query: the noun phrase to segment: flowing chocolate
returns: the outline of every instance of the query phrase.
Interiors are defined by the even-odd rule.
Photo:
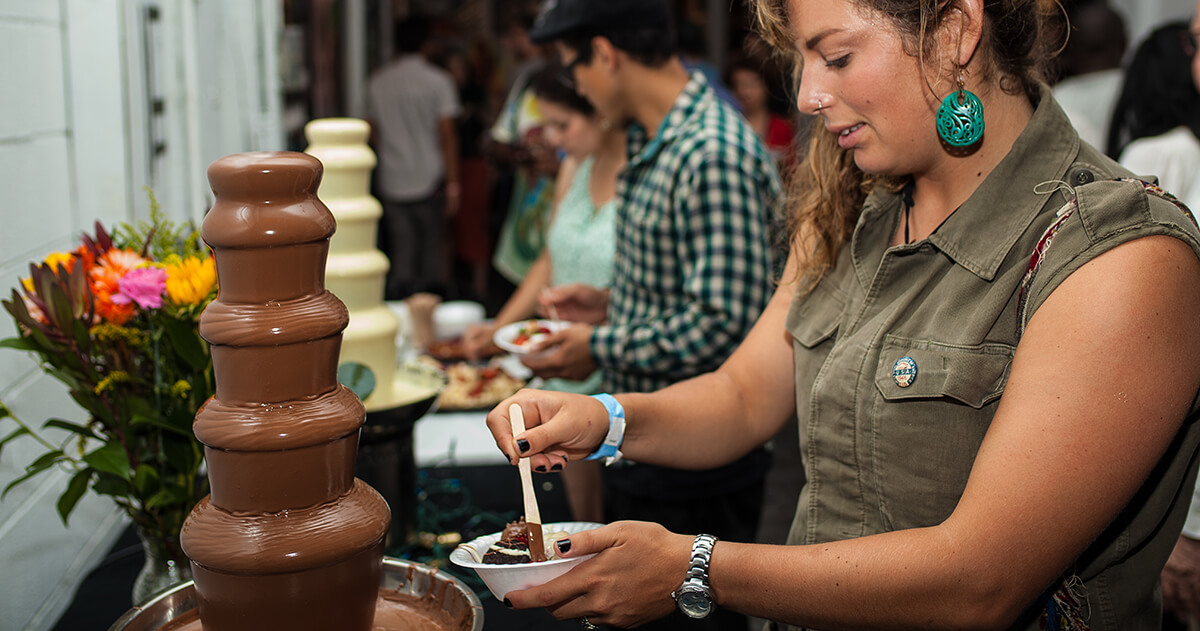
[[[201,319],[200,332],[211,345],[217,394],[198,411],[193,429],[206,450],[212,494],[199,503],[185,524],[180,538],[192,564],[203,631],[257,631],[262,629],[370,631],[376,612],[389,510],[377,492],[352,476],[359,432],[366,415],[361,401],[337,382],[336,371],[342,333],[349,319],[345,306],[324,287],[324,270],[335,219],[315,195],[323,172],[320,160],[298,152],[236,154],[214,161],[207,173],[217,201],[204,220],[202,236],[215,253],[220,291]]]

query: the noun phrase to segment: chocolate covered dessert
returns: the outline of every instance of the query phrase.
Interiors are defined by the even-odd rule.
[[[498,540],[489,547],[483,558],[483,563],[502,565],[528,563],[532,561],[529,546],[529,536],[527,524],[523,518],[518,521],[507,524]]]
[[[497,541],[489,546],[482,559],[482,563],[489,564],[502,565],[521,564],[534,562],[531,554],[529,526],[523,517],[517,521],[508,523]],[[565,532],[560,531],[548,532],[543,529],[545,545],[543,560],[551,560],[559,558],[554,542],[569,535]]]

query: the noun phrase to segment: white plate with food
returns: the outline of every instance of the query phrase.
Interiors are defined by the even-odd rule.
[[[456,565],[475,570],[495,597],[502,601],[509,592],[538,586],[562,575],[592,555],[569,558],[559,558],[553,542],[576,533],[599,528],[604,524],[585,522],[560,522],[541,525],[548,560],[540,562],[530,562],[527,549],[523,561],[504,563],[491,563],[486,561],[490,550],[493,555],[512,556],[512,549],[500,542],[501,536],[516,524],[510,524],[505,531],[496,532],[459,545],[449,556],[450,561]]]
[[[494,343],[502,349],[514,354],[528,354],[549,335],[567,328],[570,324],[564,321],[548,320],[526,320],[505,325],[496,330],[493,337]]]

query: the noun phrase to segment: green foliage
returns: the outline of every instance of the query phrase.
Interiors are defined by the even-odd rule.
[[[142,255],[157,261],[164,261],[173,255],[183,257],[206,255],[206,248],[200,238],[199,232],[194,225],[180,225],[167,219],[162,213],[160,205],[151,189],[144,189],[149,198],[150,208],[150,221],[141,221],[131,224],[121,224],[114,229],[113,240],[115,247],[138,250]]]

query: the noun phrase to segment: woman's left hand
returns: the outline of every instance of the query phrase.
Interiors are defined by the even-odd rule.
[[[544,378],[559,378],[578,381],[584,380],[596,370],[597,366],[591,352],[590,340],[594,327],[586,324],[573,324],[566,329],[547,335],[530,354],[521,357],[521,361],[538,376]]]
[[[672,533],[657,523],[625,521],[611,524],[601,528],[571,535],[569,551],[563,553],[563,557],[576,557],[594,553],[599,553],[559,578],[539,587],[508,593],[505,604],[517,609],[545,607],[558,619],[577,619],[585,617],[592,623],[631,628],[670,614],[676,606],[671,593],[681,585],[687,572],[693,537]]]

